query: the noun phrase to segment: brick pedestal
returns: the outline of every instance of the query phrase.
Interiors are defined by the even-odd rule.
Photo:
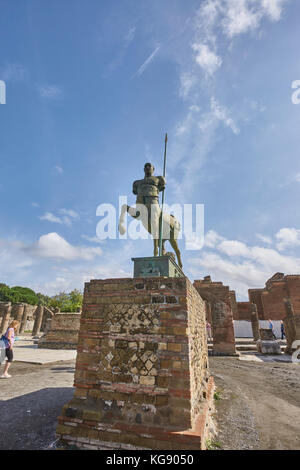
[[[57,431],[63,443],[81,448],[108,449],[203,449],[210,430],[210,416],[214,385],[209,373],[205,327],[205,306],[204,302],[187,278],[160,278],[94,280],[85,285],[84,299],[76,365],[74,398],[63,407]]]

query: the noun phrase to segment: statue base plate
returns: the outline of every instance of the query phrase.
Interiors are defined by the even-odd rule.
[[[134,263],[134,278],[147,277],[185,277],[184,273],[174,260],[173,256],[169,255],[162,256],[146,257],[135,258],[131,258]]]

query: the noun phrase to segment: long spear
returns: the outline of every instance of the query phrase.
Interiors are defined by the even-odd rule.
[[[162,199],[161,216],[161,220],[159,238],[159,256],[162,256],[162,244],[163,224],[163,217],[164,201],[164,197],[165,189],[163,189],[162,194]],[[164,159],[163,176],[165,179],[166,169],[166,162],[167,144],[168,138],[166,132],[165,136],[165,140]]]

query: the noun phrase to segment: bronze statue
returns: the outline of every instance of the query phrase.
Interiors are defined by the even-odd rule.
[[[166,182],[164,176],[154,176],[154,166],[150,163],[146,163],[144,167],[145,177],[141,180],[134,181],[133,186],[133,192],[136,196],[136,208],[128,206],[124,204],[121,209],[121,213],[119,223],[119,233],[124,234],[126,229],[123,225],[125,213],[127,212],[134,218],[141,221],[146,230],[153,236],[154,246],[154,256],[158,256],[159,235],[161,220],[161,209],[159,205],[159,192],[164,190]],[[164,245],[168,239],[177,256],[178,265],[182,268],[182,264],[180,252],[177,241],[179,230],[180,232],[180,224],[173,215],[163,213],[162,246],[162,254],[165,255],[166,253]]]

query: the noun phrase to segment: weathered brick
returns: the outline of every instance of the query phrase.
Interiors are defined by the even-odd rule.
[[[180,352],[181,350],[181,344],[173,343],[168,343],[167,348],[167,349],[171,351]]]

